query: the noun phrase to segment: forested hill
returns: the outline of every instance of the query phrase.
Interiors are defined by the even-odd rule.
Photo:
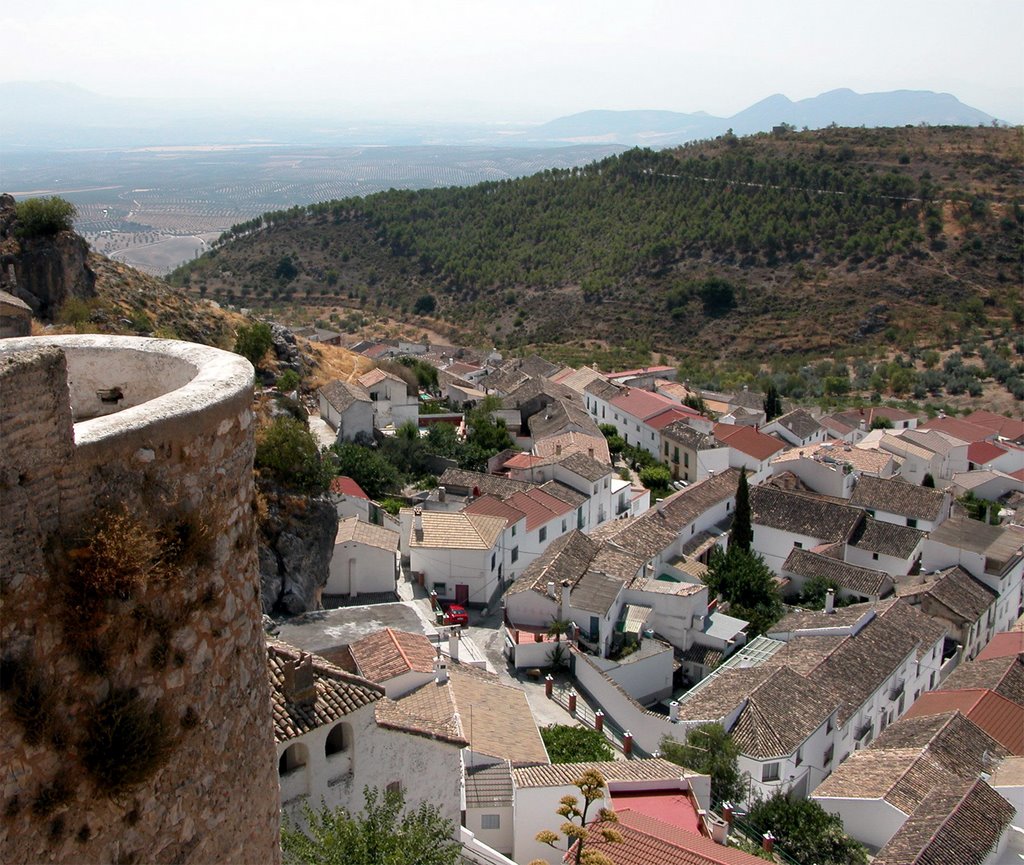
[[[670,151],[633,150],[586,167],[463,188],[389,192],[275,213],[231,229],[218,249],[175,273],[173,280],[212,295],[229,294],[249,306],[276,299],[385,309],[443,330],[512,346],[646,341],[654,351],[683,355],[762,357],[785,350],[822,351],[860,341],[914,342],[985,321],[1008,320],[1021,295],[1021,241],[1024,222],[1024,161],[1020,129],[915,127],[894,129],[831,129],[737,138],[731,135]]]

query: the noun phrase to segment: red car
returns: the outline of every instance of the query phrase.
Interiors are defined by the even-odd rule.
[[[468,612],[462,605],[452,604],[446,608],[443,618],[443,624],[448,625],[458,625],[464,627],[468,626],[469,622]]]

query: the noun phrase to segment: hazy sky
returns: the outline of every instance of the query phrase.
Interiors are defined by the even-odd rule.
[[[777,91],[797,100],[842,86],[862,92],[908,88],[951,92],[970,105],[1014,122],[1024,121],[1024,0],[675,0],[591,0],[520,0],[456,2],[452,0],[178,0],[156,3],[133,0],[39,0],[1,5],[0,18],[6,80],[62,80],[109,96],[198,96],[320,102],[345,108],[360,117],[461,120],[541,120],[592,108],[652,108],[729,115]]]

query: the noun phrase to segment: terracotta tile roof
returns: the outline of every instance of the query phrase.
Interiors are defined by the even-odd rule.
[[[679,719],[688,721],[711,722],[720,722],[729,715],[761,684],[774,674],[775,668],[762,665],[753,667],[740,667],[723,670],[712,680],[700,688],[688,693],[680,701]]]
[[[599,399],[609,403],[619,395],[624,389],[622,386],[616,385],[603,378],[591,380],[584,388],[584,393],[592,395]]]
[[[1024,630],[1015,630],[996,634],[986,647],[977,655],[977,660],[987,660],[996,658],[1015,657],[1024,652]]]
[[[397,700],[383,699],[375,706],[375,716],[378,726],[443,741],[463,747],[469,746],[469,742],[457,709],[449,682],[442,684],[431,681]]]
[[[358,384],[334,380],[320,388],[319,392],[336,411],[343,413],[348,407],[357,402],[370,402],[370,397],[367,391]]]
[[[717,844],[709,838],[677,828],[655,818],[640,814],[630,809],[616,812],[620,821],[616,823],[596,822],[591,829],[585,849],[602,853],[617,865],[763,865],[763,859],[733,847]],[[600,831],[606,827],[618,830],[622,840],[614,844],[606,841]]]
[[[354,479],[346,476],[341,476],[334,478],[331,482],[330,489],[332,493],[368,500],[369,498]]]
[[[478,384],[489,392],[495,392],[503,395],[511,392],[528,380],[530,376],[522,370],[516,369],[507,370],[499,369],[489,373],[478,380]]]
[[[662,428],[661,433],[662,438],[694,451],[712,450],[721,446],[712,436],[701,432],[689,425],[687,420],[676,420]]]
[[[395,374],[379,368],[375,368],[358,377],[357,381],[364,387],[368,389],[381,382],[387,380],[401,384],[404,388],[406,384],[402,378]]]
[[[683,767],[662,758],[647,758],[626,761],[589,762],[542,765],[528,767],[512,768],[516,789],[570,786],[587,770],[595,769],[601,773],[607,782],[626,781],[652,781],[677,780],[682,776],[694,774]]]
[[[468,514],[480,514],[505,518],[507,528],[526,518],[526,514],[521,510],[500,499],[490,495],[486,495],[474,500],[471,504],[464,508],[462,512]]]
[[[802,493],[785,491],[765,486],[755,486],[750,489],[750,502],[753,522],[755,526],[761,525],[806,536],[820,538],[825,541],[836,542],[846,540],[864,517],[863,512],[856,508],[826,500],[818,496]]]
[[[735,426],[720,423],[714,425],[714,436],[720,443],[739,451],[757,460],[762,461],[789,447],[788,444],[774,437],[760,432],[752,426]]]
[[[494,547],[505,528],[506,522],[505,518],[464,512],[449,512],[427,511],[422,514],[423,535],[420,540],[413,531],[410,538],[410,547],[415,548],[440,548],[488,550]]]
[[[583,479],[594,483],[611,474],[611,468],[609,464],[601,462],[595,458],[590,457],[586,453],[574,452],[556,459],[557,464],[574,473]]]
[[[382,699],[384,690],[369,680],[356,676],[330,664],[317,656],[311,656],[285,643],[268,638],[268,671],[271,684],[272,711],[276,742],[281,743],[335,722],[355,711]],[[311,659],[316,699],[311,705],[300,705],[288,698],[285,687],[285,666],[298,662],[303,657]]]
[[[924,693],[907,712],[906,717],[915,717],[954,710],[958,710],[1012,753],[1019,756],[1024,754],[1024,708],[990,690],[971,689],[952,691],[941,690]]]
[[[867,428],[870,429],[873,422],[879,418],[886,418],[894,423],[911,420],[921,416],[899,409],[881,406],[846,410],[836,413],[832,416],[853,428],[857,428],[860,422],[864,421]]]
[[[908,430],[900,431],[899,435],[904,439],[942,456],[947,456],[956,449],[965,447],[967,443],[962,440],[942,431],[924,429]]]
[[[942,688],[947,691],[978,688],[989,689],[1024,708],[1024,656],[1017,655],[961,663],[943,682]]]
[[[866,474],[857,481],[851,499],[851,504],[859,507],[901,515],[912,518],[934,521],[938,519],[948,501],[947,495],[944,491],[913,485],[901,480],[877,478]]]
[[[380,549],[394,551],[399,547],[399,532],[380,526],[365,522],[354,516],[339,521],[335,542],[337,544],[352,541]]]
[[[996,433],[991,429],[962,420],[949,417],[937,417],[919,425],[921,429],[945,432],[966,443],[981,441],[995,437]]]
[[[793,434],[796,438],[804,439],[815,435],[823,428],[805,409],[797,408],[773,420],[772,423],[778,423]]]
[[[1011,754],[987,733],[958,711],[951,711],[914,717],[904,716],[881,733],[869,750],[914,749],[927,753],[949,772],[960,778],[977,777],[979,773],[988,771],[1000,760]]]
[[[820,419],[819,423],[826,429],[842,437],[854,431],[858,427],[855,425],[850,425],[843,422],[835,416],[825,416]]]
[[[866,596],[880,597],[892,589],[893,583],[892,578],[886,573],[849,564],[831,557],[818,554],[804,549],[794,548],[782,566],[784,571],[807,578],[818,576],[834,581],[840,588]]]
[[[669,373],[675,373],[677,368],[670,366],[660,365],[607,373],[606,377],[610,380],[626,378],[631,378],[645,375]]]
[[[590,383],[596,380],[604,380],[604,375],[594,369],[585,366],[577,370],[571,370],[567,373],[560,373],[553,379],[579,393],[582,394]]]
[[[700,417],[699,413],[690,408],[677,405],[673,405],[652,416],[647,419],[646,424],[656,430],[661,430],[673,423],[684,422],[693,418]]]
[[[923,531],[878,520],[867,516],[855,529],[848,542],[851,547],[901,559],[911,559],[926,536]]]
[[[1002,438],[1011,441],[1018,441],[1024,438],[1024,420],[1010,418],[985,410],[976,410],[962,419],[967,422],[993,430]]]
[[[571,589],[570,604],[574,608],[602,615],[607,614],[622,591],[628,579],[597,569],[598,561],[596,556],[590,567]]]
[[[508,595],[531,590],[547,595],[547,582],[554,582],[556,587],[556,603],[560,600],[561,584],[564,579],[574,583],[579,580],[589,567],[600,546],[599,542],[577,530],[573,530],[551,542],[543,553],[528,565],[521,575],[507,590]]]
[[[996,600],[999,595],[958,566],[956,566],[927,578],[923,584],[904,586],[900,592],[901,596],[910,593],[920,597],[928,597],[945,607],[960,624],[972,624],[978,621]]]
[[[373,682],[382,684],[397,676],[410,672],[432,673],[436,651],[427,636],[386,628],[381,631],[360,639],[349,645],[349,650],[361,675]]]
[[[591,449],[593,450],[593,459],[607,466],[611,464],[611,459],[607,444],[607,439],[602,435],[598,436],[586,434],[574,431],[569,431],[561,434],[547,437],[534,442],[533,451],[535,455],[542,457],[567,456],[574,453],[578,453],[588,456]]]
[[[465,363],[460,361],[454,361],[447,366],[444,371],[458,377],[464,377],[470,374],[481,371],[482,367],[472,364]]]
[[[576,508],[588,501],[588,497],[561,482],[556,480],[552,480],[540,485],[539,489]]]
[[[447,468],[438,479],[438,486],[445,486],[448,491],[455,494],[470,495],[490,494],[503,499],[518,491],[532,488],[537,485],[527,482],[517,481],[485,473],[453,468]],[[480,491],[474,494],[474,490]]]
[[[514,801],[514,790],[511,764],[507,761],[502,761],[495,764],[481,767],[465,767],[465,795],[467,808],[487,808],[511,806]]]
[[[949,771],[933,758],[916,748],[889,749],[869,748],[853,752],[841,765],[812,792],[815,799],[826,798],[884,800],[909,816],[931,791],[948,782],[951,777]],[[823,805],[829,811],[828,802]]]
[[[532,531],[558,517],[563,516],[573,511],[573,507],[538,487],[524,492],[517,492],[506,500],[507,504],[526,515],[526,531]]]
[[[750,693],[747,703],[730,733],[743,754],[759,759],[783,757],[793,753],[837,709],[833,693],[785,666],[773,667],[769,676]]]
[[[691,485],[665,499],[656,506],[633,520],[617,521],[601,535],[618,547],[645,558],[650,558],[664,550],[678,538],[680,532],[698,517],[722,502],[734,498],[739,476],[738,470],[731,469]]]
[[[464,732],[470,741],[470,747],[476,752],[508,761],[515,765],[547,764],[549,759],[525,694],[521,689],[501,684],[496,676],[474,668],[453,664],[449,671],[451,688]]]
[[[979,779],[933,791],[873,859],[875,865],[979,865],[986,861],[1015,815],[1015,808],[991,788],[985,781]]]
[[[679,409],[679,404],[669,398],[653,392],[634,387],[625,387],[609,401],[612,406],[636,419],[644,422],[670,408]]]

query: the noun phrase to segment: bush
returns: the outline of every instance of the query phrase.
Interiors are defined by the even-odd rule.
[[[291,417],[278,417],[258,435],[254,465],[272,477],[279,483],[313,495],[326,491],[333,476],[332,468],[328,462],[322,459],[315,438],[302,423]]]
[[[669,489],[672,479],[669,469],[660,465],[656,465],[641,469],[639,473],[639,479],[644,486],[649,489],[663,491]]]
[[[823,865],[864,865],[868,860],[865,848],[845,834],[842,822],[838,816],[828,813],[814,800],[790,800],[784,793],[778,792],[768,799],[757,803],[749,810],[748,821],[762,832],[770,831],[777,839],[778,847],[799,862],[814,862]]]
[[[568,763],[606,761],[614,759],[614,752],[603,734],[590,728],[557,724],[551,724],[540,729],[541,735],[552,763]]]
[[[74,205],[62,198],[56,196],[44,198],[30,198],[16,204],[16,216],[17,220],[16,233],[19,237],[27,238],[52,236],[62,231],[71,230],[77,212]]]
[[[257,367],[273,343],[271,328],[265,322],[255,322],[250,325],[243,325],[237,330],[234,352],[240,354]]]
[[[278,377],[276,384],[277,389],[285,393],[293,391],[297,388],[300,382],[300,376],[293,369],[288,369]]]

